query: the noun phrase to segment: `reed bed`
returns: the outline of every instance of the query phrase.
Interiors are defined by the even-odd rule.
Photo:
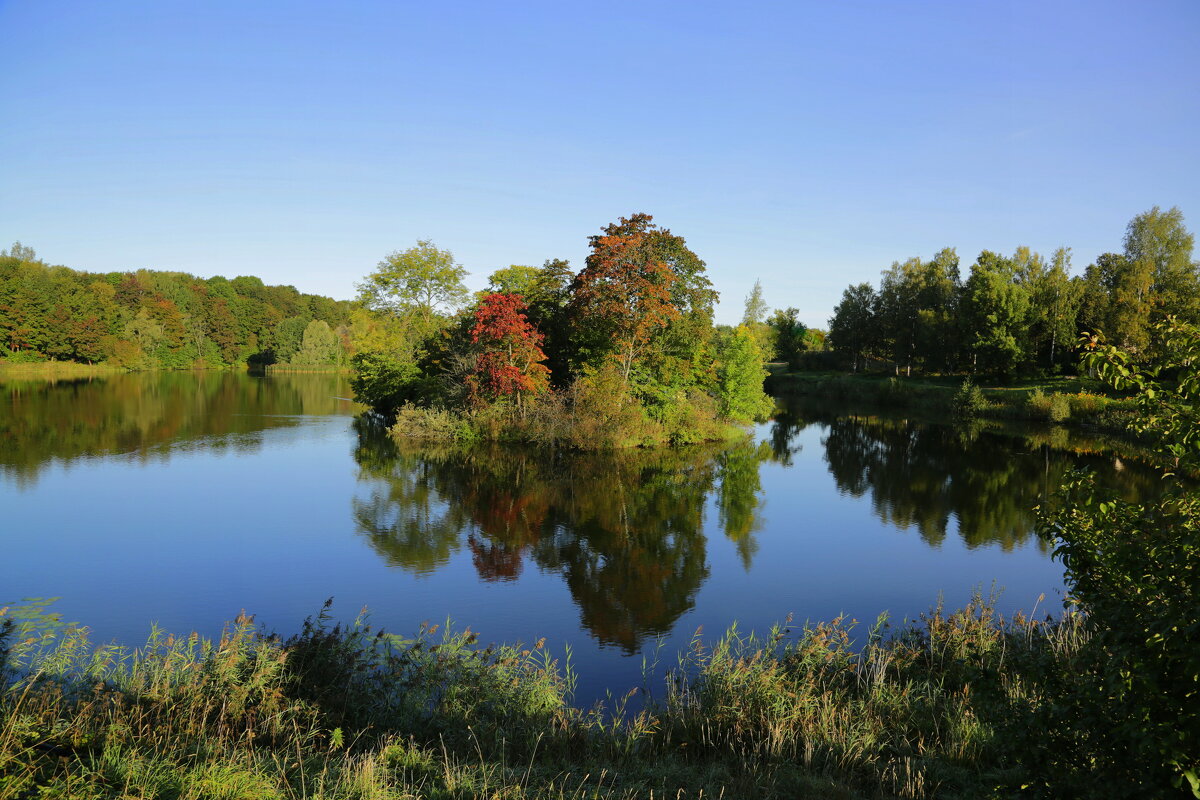
[[[10,620],[3,632],[6,654],[0,710],[0,798],[510,798],[977,797],[1015,792],[1039,779],[1036,760],[1025,759],[1031,728],[1071,677],[1085,634],[1078,614],[1069,612],[1055,619],[1003,618],[981,597],[954,614],[935,608],[922,621],[892,633],[883,619],[856,641],[853,621],[842,619],[800,628],[779,627],[760,637],[733,629],[712,643],[697,635],[659,692],[649,692],[637,712],[573,706],[574,675],[568,659],[556,659],[542,646],[480,646],[471,632],[426,626],[410,639],[375,631],[362,619],[341,626],[325,610],[289,640],[263,631],[247,616],[233,621],[217,641],[153,630],[145,647],[131,649],[91,643],[86,628]]]
[[[0,359],[0,383],[8,381],[27,381],[32,380],[45,381],[71,380],[123,373],[125,369],[105,364],[86,364],[71,362],[48,361],[44,362],[13,362]]]
[[[304,365],[282,364],[268,364],[263,367],[263,371],[267,374],[341,374],[348,375],[354,373],[350,367],[337,365]]]

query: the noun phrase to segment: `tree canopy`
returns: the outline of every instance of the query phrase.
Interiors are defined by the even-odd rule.
[[[1010,257],[987,249],[979,254],[965,280],[960,279],[957,254],[947,247],[927,261],[917,258],[895,263],[884,274],[877,291],[866,283],[847,288],[830,321],[831,344],[852,370],[872,362],[888,364],[894,371],[965,371],[1004,375],[1051,373],[1075,369],[1074,341],[1081,332],[1102,333],[1108,341],[1134,354],[1151,352],[1153,325],[1170,315],[1186,322],[1200,322],[1200,265],[1193,258],[1194,237],[1186,230],[1181,210],[1153,208],[1132,218],[1125,231],[1123,253],[1103,253],[1079,275],[1072,275],[1071,250],[1060,246],[1048,259],[1026,247],[1018,247]]]
[[[415,246],[402,251],[394,251],[379,262],[375,271],[358,284],[358,301],[371,310],[388,312],[403,317],[416,317],[426,324],[430,323],[438,312],[453,310],[467,299],[467,291],[463,281],[467,273],[449,250],[439,250],[431,240],[419,240]]]
[[[231,280],[218,276],[206,279],[183,273],[142,270],[128,272],[88,273],[43,263],[32,249],[17,243],[0,254],[0,354],[10,361],[67,360],[85,362],[106,362],[131,369],[217,367],[247,362],[272,363],[289,361],[301,349],[307,325],[319,321],[332,334],[341,353],[350,346],[337,331],[347,334],[351,304],[300,292],[291,286],[266,286],[260,279],[242,275]]]

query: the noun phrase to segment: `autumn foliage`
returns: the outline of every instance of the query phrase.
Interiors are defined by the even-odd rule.
[[[649,214],[638,213],[605,227],[602,234],[590,238],[592,251],[583,270],[577,277],[573,286],[572,310],[575,320],[581,324],[607,328],[610,333],[623,374],[626,378],[637,357],[656,331],[665,327],[680,316],[679,307],[673,302],[672,289],[678,278],[668,263],[657,254],[652,246],[656,229]]]
[[[467,379],[469,395],[474,401],[492,401],[502,398],[515,398],[519,405],[524,394],[538,394],[547,390],[549,385],[549,371],[544,364],[546,356],[542,349],[543,336],[528,320],[525,313],[526,306],[522,295],[496,292],[484,296],[474,314],[475,323],[470,332],[471,341],[480,348],[474,369]]]

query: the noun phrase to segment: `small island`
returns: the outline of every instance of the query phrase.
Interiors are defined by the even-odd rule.
[[[679,236],[653,224],[650,214],[637,213],[605,227],[591,239],[586,265],[576,275],[565,260],[547,260],[541,268],[516,265],[495,271],[464,311],[452,316],[441,312],[467,300],[463,269],[448,252],[425,240],[408,250],[393,252],[359,286],[359,303],[375,313],[374,328],[353,360],[355,397],[395,422],[391,431],[398,437],[457,441],[508,440],[585,449],[687,444],[742,437],[744,424],[767,417],[774,405],[762,388],[766,372],[761,338],[748,326],[713,326],[713,306],[718,296],[705,274],[705,264]]]

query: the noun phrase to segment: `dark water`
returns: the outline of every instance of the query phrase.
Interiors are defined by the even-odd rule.
[[[1155,488],[1151,475],[1061,431],[1012,434],[958,429],[881,416],[846,416],[811,407],[783,410],[749,441],[733,446],[580,455],[503,446],[464,450],[396,444],[371,425],[356,423],[346,381],[333,375],[164,374],[119,375],[95,381],[0,385],[0,604],[26,597],[59,597],[55,609],[91,627],[97,639],[139,643],[153,621],[172,631],[212,634],[244,608],[268,628],[287,634],[332,595],[338,615],[351,618],[365,605],[375,622],[397,633],[412,633],[421,622],[452,619],[492,642],[543,638],[559,652],[570,645],[582,701],[640,684],[643,659],[661,643],[667,661],[699,628],[714,636],[732,624],[762,630],[791,613],[800,621],[846,614],[868,623],[885,610],[896,620],[914,618],[942,597],[950,607],[962,604],[976,587],[1001,587],[1003,609],[1059,608],[1063,573],[1033,532],[1031,508],[1074,466],[1089,465],[1134,497]]]

